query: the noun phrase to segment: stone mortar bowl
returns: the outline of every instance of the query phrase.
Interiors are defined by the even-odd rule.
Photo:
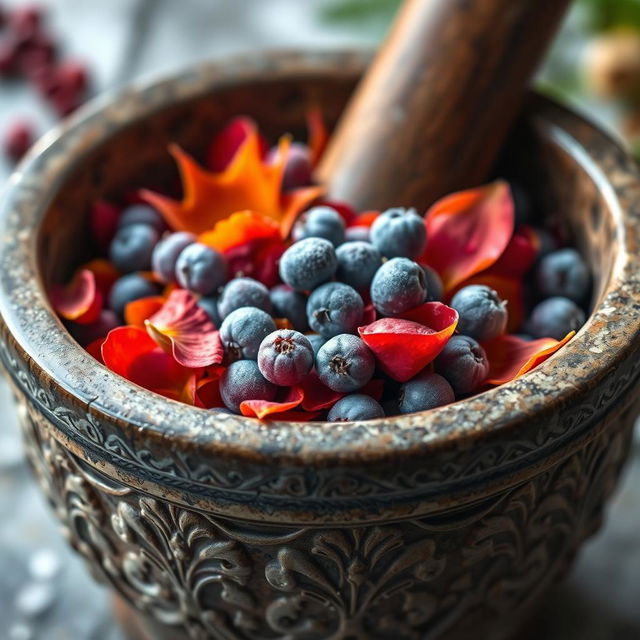
[[[167,81],[132,89],[94,104],[41,142],[14,175],[2,200],[1,291],[1,357],[16,395],[30,462],[70,544],[85,558],[94,575],[114,589],[120,618],[133,638],[256,640],[505,638],[543,592],[566,572],[582,542],[596,531],[627,454],[634,420],[639,410],[640,342],[640,181],[634,164],[614,142],[576,115],[542,98],[532,98],[509,144],[504,165],[529,182],[540,210],[557,216],[590,262],[595,278],[592,315],[573,341],[528,376],[472,398],[426,413],[353,424],[271,423],[211,413],[173,402],[131,384],[97,363],[76,344],[52,311],[44,290],[69,276],[75,264],[87,258],[87,211],[93,199],[121,194],[135,185],[156,186],[176,178],[166,145],[175,140],[198,156],[211,135],[233,114],[252,114],[271,139],[287,130],[304,137],[304,114],[311,103],[320,106],[329,123],[335,123],[365,65],[365,55],[341,52],[272,54],[200,66]]]

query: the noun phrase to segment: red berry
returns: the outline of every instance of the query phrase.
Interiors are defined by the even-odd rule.
[[[51,103],[54,109],[60,118],[64,118],[72,113],[81,105],[83,101],[80,95],[73,89],[58,87],[52,93],[50,97]]]
[[[88,83],[88,72],[85,64],[79,61],[73,60],[68,60],[60,63],[56,71],[57,81],[62,88],[75,91],[80,95],[84,94],[87,89]]]
[[[5,40],[0,43],[0,78],[10,77],[16,74],[18,69],[19,53],[19,49],[14,40]]]
[[[23,121],[17,121],[9,127],[5,136],[3,147],[6,155],[14,162],[18,162],[30,148],[34,141],[35,137],[33,127],[29,122]]]
[[[42,8],[36,5],[29,5],[17,8],[9,14],[8,21],[9,27],[18,38],[23,39],[28,39],[34,36],[40,31],[43,20],[43,13]]]
[[[36,38],[22,44],[19,50],[19,65],[22,72],[29,77],[36,75],[44,69],[51,70],[55,61],[57,52],[55,43],[47,36],[39,34]]]

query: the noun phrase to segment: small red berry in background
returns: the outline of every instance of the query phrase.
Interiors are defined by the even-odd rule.
[[[45,22],[46,15],[43,8],[33,3],[11,10],[0,7],[0,81],[20,77],[30,82],[37,92],[47,103],[60,119],[75,111],[84,102],[89,84],[89,77],[86,65],[76,60],[60,60],[58,43],[48,31]],[[6,156],[13,161],[18,161],[31,145],[35,137],[34,128],[25,121],[20,121],[9,128],[4,137],[4,151]]]
[[[32,145],[35,139],[35,132],[30,122],[23,120],[19,120],[10,125],[6,132],[3,142],[3,148],[4,152],[13,162],[17,162],[22,158]]]

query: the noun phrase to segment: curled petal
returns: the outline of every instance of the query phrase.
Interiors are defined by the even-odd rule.
[[[50,294],[51,303],[54,309],[62,318],[81,324],[91,324],[98,319],[102,306],[102,296],[96,282],[95,274],[87,269],[78,269],[69,284],[63,286],[57,285],[52,288]]]
[[[504,275],[513,278],[524,276],[532,267],[538,255],[540,248],[540,241],[534,229],[526,224],[518,228],[509,242],[503,253],[490,270],[494,273]]]
[[[428,245],[420,262],[426,262],[438,272],[447,291],[476,274],[489,268],[500,258],[512,237],[514,226],[514,208],[513,201],[508,183],[504,181],[497,181],[485,186],[452,194],[441,199],[430,208],[426,215],[425,222],[427,230]]]
[[[415,376],[437,356],[444,347],[455,330],[458,322],[458,315],[455,310],[439,302],[428,302],[398,318],[383,318],[358,329],[360,336],[374,354],[382,370],[396,381],[404,382]]]
[[[105,299],[109,296],[112,287],[115,282],[121,275],[111,262],[103,258],[96,258],[82,265],[80,268],[89,270],[94,274],[96,285]]]
[[[498,385],[508,382],[521,376],[534,368],[547,359],[571,339],[575,335],[575,331],[571,331],[563,340],[559,341],[552,338],[543,338],[531,341],[524,340],[514,335],[503,335],[483,344],[490,364],[489,376],[486,384]]]
[[[219,388],[219,378],[208,377],[197,381],[194,397],[194,404],[199,407],[208,409],[216,407],[224,407]]]
[[[222,363],[224,351],[218,332],[203,309],[198,306],[196,298],[189,292],[185,290],[174,290],[161,309],[145,322],[147,332],[160,347],[167,352],[172,354],[176,361],[185,367],[196,368]]]
[[[345,395],[343,393],[335,392],[324,385],[320,380],[315,370],[314,368],[298,385],[301,389],[303,393],[302,408],[306,411],[317,411],[330,408],[336,402]]]
[[[262,419],[267,416],[281,413],[289,411],[299,406],[304,398],[304,392],[300,386],[289,388],[284,398],[278,401],[250,400],[245,400],[240,405],[241,414],[248,417],[256,417]]]

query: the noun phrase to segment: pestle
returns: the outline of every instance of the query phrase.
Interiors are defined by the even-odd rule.
[[[456,190],[477,185],[487,178],[523,102],[531,79],[569,4],[569,0],[406,0],[388,36],[346,109],[324,155],[318,171],[320,181],[326,185],[330,199],[347,201],[359,210],[382,209],[392,206],[415,206],[421,212],[439,197]]]

